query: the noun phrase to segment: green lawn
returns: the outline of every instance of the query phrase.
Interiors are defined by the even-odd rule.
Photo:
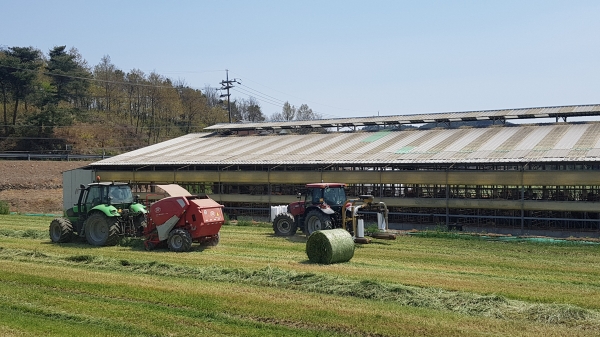
[[[298,235],[290,238],[274,237],[269,227],[225,226],[221,232],[221,243],[216,247],[205,249],[195,246],[190,253],[173,253],[166,250],[145,251],[140,240],[125,239],[116,247],[92,247],[83,242],[51,244],[47,232],[51,218],[9,215],[0,217],[0,335],[15,336],[63,335],[83,336],[196,336],[200,335],[257,336],[579,336],[600,335],[600,245],[503,242],[447,237],[400,236],[394,241],[374,240],[373,244],[357,246],[353,259],[348,263],[321,265],[309,263],[305,251],[305,237]]]

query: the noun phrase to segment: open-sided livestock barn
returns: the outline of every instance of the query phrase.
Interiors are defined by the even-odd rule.
[[[600,105],[570,106],[413,115],[264,123],[220,124],[207,128],[205,133],[190,134],[91,164],[103,180],[131,181],[141,193],[150,193],[154,183],[179,183],[194,193],[208,193],[216,200],[226,205],[232,214],[247,211],[259,213],[270,205],[285,204],[296,200],[296,191],[308,182],[344,182],[349,184],[349,195],[370,194],[389,205],[391,222],[410,224],[455,224],[476,227],[509,229],[513,231],[556,230],[566,232],[585,232],[596,237],[600,231],[600,121],[571,121],[580,117],[600,116]],[[526,120],[535,123],[537,118],[552,118],[550,123],[526,124],[510,124],[510,120]],[[494,124],[483,127],[459,126],[459,122],[490,121]],[[426,129],[408,126],[434,122],[438,127]],[[379,131],[367,132],[361,127],[379,125]]]

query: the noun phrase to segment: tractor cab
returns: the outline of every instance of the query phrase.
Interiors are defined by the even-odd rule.
[[[129,185],[111,185],[108,189],[108,200],[111,205],[124,205],[122,204],[128,205],[134,203],[134,198],[131,190]]]
[[[322,205],[326,205],[332,208],[341,208],[345,201],[346,201],[345,184],[337,183],[314,183],[306,185],[305,201],[306,207]]]
[[[112,205],[118,208],[127,208],[134,203],[133,195],[130,187],[127,183],[104,182],[99,183],[92,183],[85,187],[84,185],[80,186],[80,194],[78,203],[74,209],[78,216],[85,216],[90,210],[99,205]]]

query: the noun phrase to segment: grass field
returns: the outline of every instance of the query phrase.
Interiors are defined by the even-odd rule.
[[[49,217],[0,216],[0,336],[9,336],[280,336],[600,336],[600,245],[571,243],[499,242],[452,235],[400,236],[394,241],[375,240],[371,245],[357,246],[353,259],[348,263],[321,265],[309,263],[304,250],[306,239],[299,235],[290,238],[274,237],[269,227],[223,226],[219,246],[205,249],[198,246],[190,253],[173,253],[166,250],[145,251],[139,239],[125,239],[116,247],[92,247],[81,241],[65,244],[52,244],[48,237]]]

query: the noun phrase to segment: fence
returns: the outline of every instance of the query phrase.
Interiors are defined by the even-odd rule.
[[[18,152],[4,152],[0,154],[0,159],[7,159],[30,160],[67,160],[65,161],[74,160],[99,160],[112,157],[105,155],[84,155],[80,154],[58,153],[40,153]]]

